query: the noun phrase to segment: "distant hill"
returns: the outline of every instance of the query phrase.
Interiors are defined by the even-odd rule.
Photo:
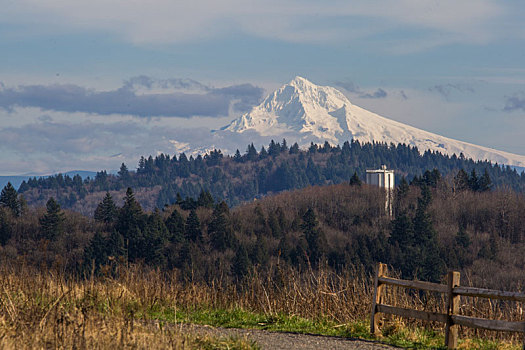
[[[188,197],[198,197],[203,190],[209,191],[214,198],[224,199],[230,207],[274,193],[316,185],[326,185],[348,182],[354,173],[363,180],[367,169],[379,168],[383,164],[395,170],[397,183],[404,176],[409,182],[417,176],[421,176],[428,170],[435,169],[450,183],[461,168],[471,176],[480,177],[486,174],[491,180],[493,187],[506,186],[520,192],[525,192],[525,173],[519,173],[514,169],[495,164],[427,151],[422,154],[416,147],[378,143],[345,142],[342,146],[331,146],[328,142],[321,146],[313,144],[306,150],[301,150],[297,144],[288,145],[284,139],[281,143],[272,141],[269,145],[258,150],[251,143],[243,155],[239,152],[232,156],[224,155],[219,149],[197,157],[182,155],[175,157],[162,154],[155,157],[142,157],[136,170],[121,169],[117,175],[108,174],[105,170],[98,172],[88,181],[61,175],[29,180],[21,183],[19,190],[31,206],[44,206],[48,198],[52,196],[64,207],[92,216],[95,209],[107,190],[120,202],[128,186],[133,188],[141,204],[147,209],[162,208]]]
[[[0,176],[0,188],[3,188],[9,181],[17,190],[22,182],[34,177],[40,178],[44,178],[57,175],[56,174],[52,175],[24,175],[4,176]],[[75,171],[70,171],[63,174],[72,177],[78,174],[84,179],[95,176],[97,172],[77,170],[73,170]]]

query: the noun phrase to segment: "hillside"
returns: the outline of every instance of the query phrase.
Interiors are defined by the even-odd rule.
[[[10,213],[8,207],[0,209],[1,260],[24,256],[28,264],[60,264],[67,271],[81,271],[92,266],[91,261],[100,266],[108,264],[114,259],[138,262],[168,270],[176,269],[183,279],[209,280],[212,276],[220,275],[234,280],[249,272],[251,266],[269,266],[278,262],[301,270],[326,266],[336,271],[343,271],[351,267],[370,272],[376,261],[388,262],[404,277],[438,281],[445,271],[452,268],[464,270],[475,285],[511,290],[525,284],[525,261],[522,253],[525,246],[525,228],[520,220],[525,216],[525,197],[507,189],[480,192],[468,186],[450,185],[434,171],[427,172],[410,186],[405,181],[398,186],[394,207],[395,217],[391,218],[384,214],[383,192],[379,188],[356,184],[345,184],[309,187],[299,190],[287,191],[229,209],[225,202],[217,203],[205,191],[196,199],[189,198],[159,211],[147,212],[142,209],[131,189],[127,190],[123,205],[118,204],[122,198],[108,195],[98,203],[94,219],[72,212],[62,212],[55,202],[48,201],[46,209],[25,209],[19,218]]]
[[[232,156],[225,155],[219,150],[195,157],[182,154],[177,157],[162,154],[156,157],[140,158],[137,171],[129,170],[124,164],[116,176],[103,171],[98,172],[94,178],[83,180],[80,176],[74,177],[59,175],[47,178],[34,178],[22,183],[19,190],[31,207],[43,206],[52,195],[64,208],[70,208],[85,215],[93,215],[96,205],[109,190],[115,198],[122,198],[127,187],[133,187],[141,204],[148,210],[173,204],[187,197],[196,197],[204,190],[209,191],[213,197],[223,199],[231,206],[285,190],[303,188],[314,185],[326,185],[348,182],[355,172],[363,180],[367,169],[379,168],[383,164],[395,170],[397,183],[404,176],[410,181],[416,176],[421,176],[427,170],[437,169],[450,183],[460,168],[470,174],[474,171],[480,177],[487,173],[491,180],[494,188],[507,186],[518,192],[525,191],[525,172],[520,174],[511,168],[454,156],[450,157],[436,152],[421,153],[417,148],[411,146],[346,142],[340,147],[326,143],[322,146],[312,145],[306,150],[301,150],[297,144],[289,146],[284,139],[282,143],[271,141],[269,145],[258,150],[250,144],[243,155],[239,152]]]

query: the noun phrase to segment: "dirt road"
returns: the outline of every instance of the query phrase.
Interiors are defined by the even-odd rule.
[[[397,349],[394,347],[375,342],[327,336],[297,334],[293,333],[275,332],[253,329],[241,329],[225,328],[197,325],[183,325],[181,330],[198,334],[215,336],[219,337],[224,336],[234,336],[248,339],[255,342],[261,349],[292,350],[296,349],[305,350],[313,350],[332,349],[336,350],[351,349],[360,349],[364,350],[375,349]]]

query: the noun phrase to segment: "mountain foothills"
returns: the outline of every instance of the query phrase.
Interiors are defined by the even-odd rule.
[[[525,167],[525,156],[513,154],[447,138],[383,117],[352,104],[340,91],[328,86],[319,86],[301,77],[297,77],[265,97],[263,102],[222,129],[237,134],[250,132],[263,136],[269,136],[275,139],[285,138],[292,142],[298,142],[299,146],[306,146],[312,142],[321,144],[326,141],[341,145],[348,140],[354,140],[364,143],[376,142],[390,144],[403,144],[417,148],[422,152],[429,150],[451,156],[463,154],[467,158],[490,161],[513,166]]]
[[[111,273],[118,265],[132,263],[170,271],[174,269],[181,280],[210,281],[218,276],[231,282],[240,281],[256,266],[264,270],[273,266],[289,267],[302,271],[321,268],[343,271],[354,268],[370,273],[377,261],[389,262],[403,277],[439,281],[446,269],[463,269],[475,285],[513,290],[525,283],[524,268],[525,228],[522,223],[525,212],[525,197],[508,189],[491,190],[486,178],[460,170],[453,182],[449,182],[436,171],[428,171],[410,184],[403,180],[396,189],[393,218],[385,214],[384,192],[379,188],[362,184],[356,175],[351,182],[326,186],[315,186],[270,196],[231,208],[223,201],[217,201],[205,190],[198,197],[181,199],[175,204],[149,212],[143,209],[130,187],[123,196],[107,192],[97,204],[92,217],[64,209],[51,197],[44,208],[28,208],[12,186],[6,186],[0,195],[0,260],[4,262],[18,262],[39,267],[47,266],[74,273]]]
[[[98,172],[95,177],[83,180],[80,176],[57,175],[45,178],[33,178],[21,184],[18,191],[30,206],[42,207],[50,197],[54,197],[61,206],[88,215],[92,215],[98,203],[109,190],[115,198],[123,198],[127,186],[134,189],[137,199],[145,209],[151,210],[180,202],[187,197],[195,198],[204,190],[209,191],[214,198],[224,199],[230,206],[253,200],[272,193],[315,185],[326,185],[348,182],[354,174],[363,180],[366,169],[378,168],[383,164],[395,170],[398,183],[403,176],[408,180],[423,176],[426,170],[436,169],[450,185],[461,169],[473,178],[485,177],[492,187],[506,186],[520,192],[525,191],[525,173],[519,174],[516,170],[485,161],[474,161],[461,156],[449,156],[436,152],[427,151],[422,153],[414,146],[374,143],[346,142],[341,146],[331,146],[327,141],[322,147],[312,143],[307,150],[301,150],[296,142],[290,147],[284,139],[281,143],[272,141],[258,151],[252,143],[242,155],[238,149],[234,156],[225,155],[218,149],[203,156],[187,157],[184,153],[177,157],[162,154],[155,157],[141,158],[135,172],[123,164],[117,174],[113,175],[103,171]]]

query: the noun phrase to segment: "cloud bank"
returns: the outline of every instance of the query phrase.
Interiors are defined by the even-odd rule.
[[[511,32],[512,26],[500,26],[510,19],[505,17],[512,4],[489,0],[465,0],[460,2],[452,0],[387,0],[375,1],[365,0],[347,1],[331,0],[323,2],[292,0],[286,2],[274,0],[255,0],[251,1],[231,0],[220,1],[204,0],[182,1],[154,0],[148,2],[119,0],[110,1],[100,0],[85,0],[65,2],[61,0],[20,0],[6,3],[0,15],[0,21],[10,23],[16,19],[18,25],[25,24],[37,30],[64,32],[74,30],[82,32],[91,31],[107,33],[136,44],[164,44],[208,40],[240,33],[253,36],[290,42],[337,42],[360,38],[373,37],[379,34],[416,28],[424,37],[408,39],[417,41],[427,47],[460,42],[469,43],[482,43],[515,34]],[[369,26],[362,26],[363,19],[369,22]]]
[[[215,117],[228,115],[232,112],[245,112],[261,101],[264,90],[251,84],[236,85],[220,88],[210,87],[193,80],[177,79],[156,80],[145,76],[139,76],[126,81],[119,89],[108,91],[97,91],[81,86],[70,84],[38,85],[22,85],[15,87],[6,87],[0,84],[0,108],[11,110],[16,107],[37,107],[43,110],[69,112],[81,112],[98,114],[102,115],[121,114],[143,117],[159,116],[188,118],[195,116],[202,116]]]

